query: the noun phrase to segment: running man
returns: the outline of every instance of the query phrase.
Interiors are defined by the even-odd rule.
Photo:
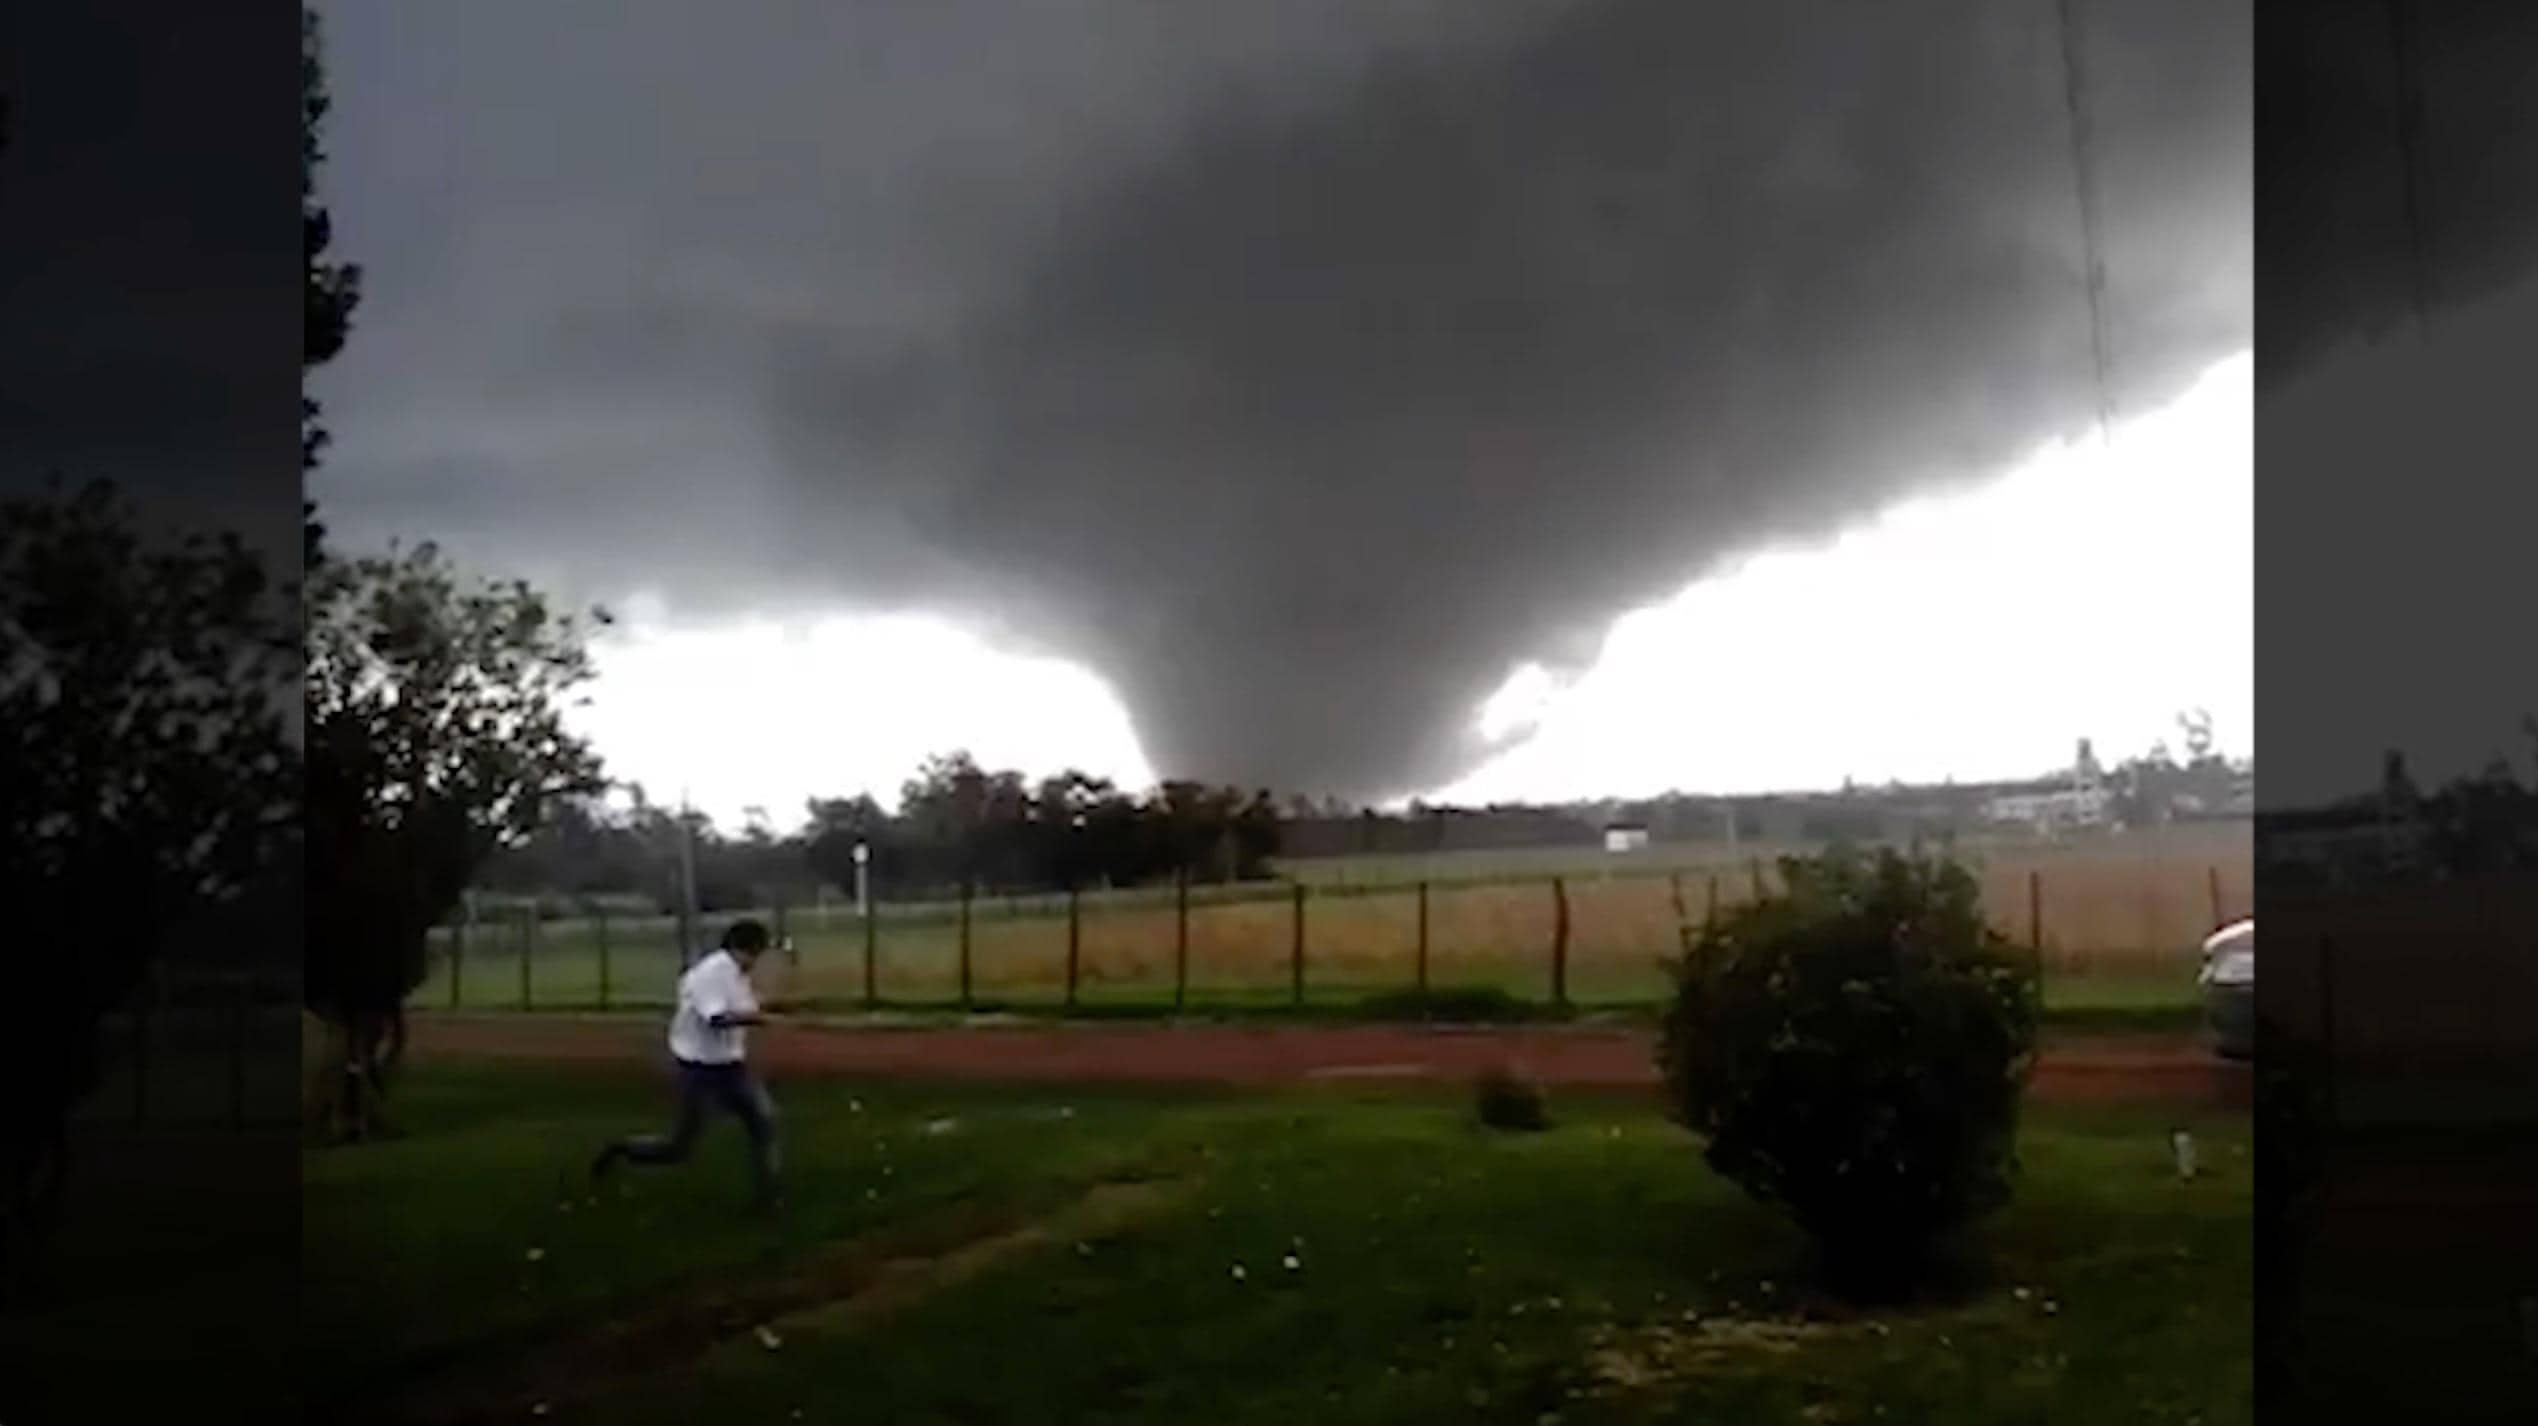
[[[767,1023],[748,975],[770,943],[765,925],[745,918],[729,927],[718,950],[705,956],[682,975],[667,1038],[679,1081],[680,1100],[674,1125],[667,1135],[635,1135],[612,1142],[600,1152],[590,1169],[594,1180],[604,1178],[620,1161],[646,1165],[682,1163],[689,1157],[709,1111],[718,1108],[738,1118],[750,1138],[758,1207],[764,1212],[777,1207],[778,1148],[774,1106],[763,1085],[749,1072],[745,1059],[746,1027]]]

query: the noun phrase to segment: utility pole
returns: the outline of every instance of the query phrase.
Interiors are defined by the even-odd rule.
[[[694,820],[687,793],[683,788],[679,824],[680,916],[680,959],[683,971],[689,964],[695,952],[698,915],[694,858]]]

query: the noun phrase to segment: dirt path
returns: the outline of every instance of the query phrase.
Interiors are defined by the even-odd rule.
[[[780,1350],[796,1333],[816,1337],[854,1329],[1017,1258],[1068,1240],[1102,1236],[1170,1209],[1190,1186],[1179,1180],[1116,1180],[1095,1184],[1076,1201],[1043,1219],[1007,1224],[970,1209],[835,1244],[788,1271],[696,1297],[667,1295],[636,1312],[520,1340],[477,1347],[420,1365],[377,1419],[401,1426],[461,1426],[542,1418],[579,1419],[606,1397],[681,1371],[720,1346],[753,1340],[766,1351]]]
[[[795,1023],[758,1031],[752,1055],[773,1077],[846,1076],[1100,1083],[1267,1084],[1305,1082],[1464,1081],[1492,1064],[1513,1060],[1554,1086],[1623,1089],[1654,1086],[1651,1033],[1642,1029],[1580,1026],[1447,1028],[1404,1025],[1297,1026],[1048,1024],[883,1029],[850,1023]],[[2147,1101],[2245,1107],[2251,1100],[2248,1068],[2219,1060],[2191,1036],[2048,1036],[2032,1086],[2036,1098],[2059,1102]],[[664,1055],[657,1018],[433,1014],[415,1019],[411,1045],[419,1055],[626,1063],[651,1062]]]

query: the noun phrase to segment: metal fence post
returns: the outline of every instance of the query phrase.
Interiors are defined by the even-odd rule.
[[[973,991],[972,938],[972,904],[975,888],[966,880],[962,883],[959,910],[958,951],[958,968],[960,1004],[965,1012],[974,1009]]]
[[[1417,885],[1417,941],[1416,974],[1418,996],[1424,1001],[1428,996],[1430,985],[1430,885],[1425,879]]]
[[[1065,1008],[1072,1010],[1077,1003],[1080,963],[1080,909],[1081,899],[1080,888],[1070,885],[1068,892],[1067,909],[1068,918],[1064,1002]]]
[[[2040,1008],[2043,1000],[2045,957],[2045,944],[2042,922],[2041,870],[2031,868],[2028,880],[2029,920],[2030,942],[2036,993]]]
[[[1187,868],[1176,871],[1176,921],[1174,1010],[1177,1015],[1185,1009],[1188,977],[1189,929],[1189,886]]]
[[[1304,971],[1306,936],[1306,904],[1307,890],[1304,882],[1298,881],[1293,886],[1291,970],[1292,1002],[1301,1008],[1304,998]]]
[[[1555,925],[1552,960],[1552,988],[1554,1006],[1564,1008],[1568,1005],[1567,984],[1567,970],[1570,929],[1570,911],[1563,878],[1554,877],[1552,883],[1555,905]]]
[[[863,1002],[865,1010],[877,1009],[877,900],[867,895],[862,908],[863,928]]]

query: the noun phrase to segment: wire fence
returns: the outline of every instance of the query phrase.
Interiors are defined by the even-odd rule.
[[[301,1118],[301,1005],[296,989],[279,977],[250,975],[151,977],[130,1006],[104,1016],[99,1025],[100,1081],[75,1109],[74,1120],[85,1125],[239,1132],[294,1126]]]
[[[848,907],[778,905],[711,916],[698,936],[745,914],[767,922],[789,949],[770,956],[759,976],[771,993],[804,1006],[1063,1010],[1339,1006],[1408,993],[1488,992],[1531,1004],[1593,1008],[1657,1004],[1671,988],[1666,966],[1707,918],[1777,886],[1777,868],[1756,857],[1733,866],[1621,868],[1570,875],[1378,884],[1272,882],[876,904],[868,916]],[[2199,943],[2219,922],[2249,912],[2251,874],[2246,863],[2100,860],[1981,868],[1986,909],[1999,931],[2037,952],[2052,1008],[2181,1008],[2195,1002]],[[550,903],[435,931],[419,1009],[573,1011],[661,1008],[674,1002],[677,978],[700,948],[683,944],[677,917]]]

